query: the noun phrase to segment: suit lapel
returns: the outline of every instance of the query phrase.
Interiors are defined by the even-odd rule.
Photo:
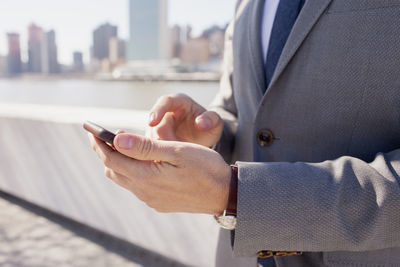
[[[280,58],[279,60],[270,84],[265,95],[267,94],[271,87],[273,87],[276,81],[280,76],[283,72],[288,64],[295,54],[298,49],[313,27],[325,10],[332,0],[307,0],[289,36]]]
[[[256,91],[257,102],[260,102],[264,93],[266,85],[265,73],[264,68],[264,62],[262,50],[261,33],[261,28],[263,16],[264,0],[253,0],[250,7],[249,14],[248,24],[249,36],[248,40],[249,54],[251,58],[252,64],[251,66],[254,77],[258,87]]]
[[[263,58],[261,36],[261,29],[264,5],[265,0],[250,0],[246,1],[241,1],[243,5],[249,4],[248,21],[249,38],[248,39],[249,54],[251,58],[251,69],[258,88],[254,92],[254,96],[256,99],[256,103],[258,102],[262,104],[265,100],[267,94],[274,85],[296,52],[315,24],[328,6],[332,0],[307,0],[295,24],[283,50],[270,84],[265,93],[266,84],[264,60]]]

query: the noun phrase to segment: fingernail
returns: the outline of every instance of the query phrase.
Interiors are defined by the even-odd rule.
[[[128,135],[118,135],[117,138],[117,142],[119,147],[123,149],[131,149],[133,146],[133,137]]]
[[[206,117],[202,117],[197,120],[197,124],[198,124],[200,128],[205,129],[207,129],[211,128],[212,124],[210,119]]]
[[[154,114],[153,112],[149,114],[149,123],[152,123],[155,119],[155,112]]]

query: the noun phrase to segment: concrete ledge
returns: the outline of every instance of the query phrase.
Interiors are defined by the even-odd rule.
[[[142,133],[147,121],[148,112],[141,110],[116,109],[106,108],[78,107],[26,104],[11,103],[0,103],[0,116],[4,118],[15,118],[48,122],[75,124],[81,124],[86,120],[90,120],[111,128],[128,128],[136,131]]]
[[[44,106],[0,103],[0,145],[2,149],[0,156],[0,189],[43,207],[142,247],[186,264],[201,266],[213,266],[219,229],[211,216],[183,214],[160,214],[149,208],[129,192],[117,186],[103,175],[103,166],[89,146],[86,133],[82,128],[81,122],[90,119],[114,130],[119,128],[141,133],[147,118],[146,112],[138,111]]]

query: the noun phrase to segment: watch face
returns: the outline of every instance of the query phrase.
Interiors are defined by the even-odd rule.
[[[236,226],[237,220],[235,216],[227,215],[225,216],[221,216],[216,218],[218,223],[220,224],[222,228],[229,230],[232,230],[236,228]]]

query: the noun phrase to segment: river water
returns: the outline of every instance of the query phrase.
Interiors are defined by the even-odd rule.
[[[141,110],[149,110],[160,96],[167,94],[183,93],[188,95],[204,106],[208,105],[218,91],[218,83],[178,82],[170,82],[166,83],[158,82],[111,82],[87,80],[72,80],[34,79],[30,80],[24,79],[0,79],[0,102],[8,102],[50,105],[83,106],[130,109]]]

